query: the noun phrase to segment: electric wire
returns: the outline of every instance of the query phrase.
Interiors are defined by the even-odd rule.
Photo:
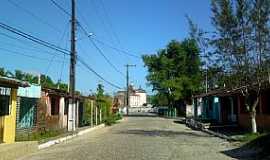
[[[4,29],[5,30],[9,31],[22,37],[24,37],[24,38],[34,42],[45,47],[49,48],[62,53],[68,55],[70,55],[70,51],[67,50],[57,46],[53,44],[40,39],[36,37],[26,33],[20,30],[10,26],[1,22],[0,23],[0,28]]]
[[[106,56],[103,52],[97,45],[88,35],[87,30],[86,32],[85,28],[83,28],[80,24],[79,26],[87,37],[88,37],[89,40],[98,51],[107,62],[114,70],[120,74],[125,77],[124,73],[119,70]]]
[[[10,4],[21,10],[32,17],[36,20],[45,25],[58,32],[61,32],[61,30],[48,22],[45,20],[41,18],[29,10],[23,7],[17,3],[12,0],[7,0]]]
[[[107,80],[98,73],[92,68],[84,61],[79,57],[78,56],[78,61],[88,69],[89,71],[93,73],[102,80],[111,86],[118,89],[122,89],[120,86],[110,82],[110,81]]]

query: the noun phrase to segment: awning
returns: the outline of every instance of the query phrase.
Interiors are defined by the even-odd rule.
[[[23,81],[12,78],[4,77],[0,76],[0,86],[3,87],[15,88],[22,87],[28,87],[30,86],[28,82]]]

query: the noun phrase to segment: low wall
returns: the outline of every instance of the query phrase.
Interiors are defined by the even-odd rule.
[[[46,119],[46,128],[55,129],[60,129],[61,127],[59,123],[59,121],[60,117],[57,115],[50,115],[52,116],[47,116]]]
[[[13,160],[22,157],[26,155],[37,151],[38,149],[38,143],[34,141],[30,142],[18,142],[11,144],[0,144],[0,159],[7,160]]]
[[[256,115],[256,120],[258,129],[265,130],[270,130],[270,115],[267,115],[260,114]],[[244,128],[249,129],[251,125],[250,118],[249,114],[239,114],[238,117],[238,123],[240,127]]]

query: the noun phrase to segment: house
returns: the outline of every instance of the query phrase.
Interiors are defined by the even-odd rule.
[[[245,101],[244,97],[241,92],[241,87],[236,89],[224,89],[214,90],[204,94],[193,96],[193,104],[194,112],[193,116],[195,120],[203,122],[208,122],[212,125],[224,125],[235,124],[242,128],[246,129],[250,129],[250,120],[251,122],[250,116],[247,110],[245,105]],[[256,120],[258,129],[263,130],[270,130],[270,88],[267,84],[262,90],[259,99],[259,103],[256,109]],[[255,98],[255,95],[250,98]],[[251,93],[254,94],[256,93]]]
[[[68,92],[59,89],[47,88],[42,88],[41,96],[41,100],[42,104],[39,104],[37,117],[38,121],[43,120],[45,121],[43,122],[38,122],[41,123],[45,123],[42,125],[46,125],[43,127],[54,129],[65,129],[67,128],[68,118],[68,100],[69,100],[68,96]]]
[[[129,90],[129,101],[130,111],[136,111],[141,109],[147,102],[147,95],[145,90],[143,90],[140,86],[137,90],[134,86],[130,85]],[[115,97],[117,99],[119,106],[119,108],[124,108],[126,105],[126,91],[118,91]]]
[[[39,101],[41,97],[41,86],[39,85],[31,84],[30,86],[26,88],[20,87],[18,89],[17,108],[16,128],[17,130],[30,129],[34,128],[36,126],[37,110],[37,106]]]
[[[18,87],[29,87],[28,83],[20,81],[15,79],[3,77],[0,77],[0,142],[8,143],[12,143],[15,142],[16,122],[16,111],[17,91]]]
[[[130,98],[129,97],[130,101],[130,107],[132,108],[141,107],[145,104],[147,103],[147,95],[145,90],[143,90],[140,86],[137,90],[134,86],[130,86],[130,96],[129,94]]]
[[[215,91],[211,91],[205,94],[197,95],[193,97],[193,101],[194,115],[195,119],[211,122],[213,124],[220,124],[224,125],[225,124],[233,124],[237,122],[237,108],[238,110],[237,103],[237,98],[238,94],[237,93],[229,92],[225,90],[217,90]]]

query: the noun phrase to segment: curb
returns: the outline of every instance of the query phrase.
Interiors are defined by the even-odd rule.
[[[62,137],[57,139],[46,142],[42,144],[38,145],[38,148],[39,150],[47,148],[54,145],[59,144],[66,141],[70,139],[72,139],[78,136],[80,136],[93,131],[99,129],[104,128],[105,126],[105,124],[101,124],[99,125],[94,127],[88,128],[84,130],[79,131],[79,132],[72,135],[66,136],[67,137]]]
[[[237,141],[237,139],[227,136],[223,134],[218,133],[207,129],[202,129],[202,131],[214,136],[224,139],[228,141]]]
[[[199,130],[206,133],[214,136],[217,137],[224,139],[228,141],[238,141],[237,139],[233,138],[217,132],[212,131],[208,129],[209,127],[209,125],[206,125],[196,121],[193,119],[186,119],[186,126],[190,128]]]

